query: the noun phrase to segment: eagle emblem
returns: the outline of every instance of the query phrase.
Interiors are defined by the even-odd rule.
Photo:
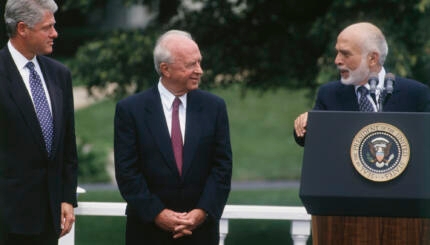
[[[373,164],[374,162],[376,167],[381,168],[385,166],[389,166],[389,163],[395,158],[394,154],[390,154],[391,145],[392,143],[388,140],[382,137],[379,137],[372,140],[368,143],[369,147],[370,154],[371,154],[373,159],[371,161]]]
[[[391,180],[398,177],[406,168],[408,166],[410,155],[410,147],[406,135],[399,129],[393,125],[385,123],[373,123],[365,126],[360,130],[356,134],[352,141],[350,150],[351,160],[354,167],[360,175],[369,180],[377,182],[383,182]]]

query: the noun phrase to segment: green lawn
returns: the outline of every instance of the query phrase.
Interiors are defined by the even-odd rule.
[[[239,181],[254,180],[274,180],[299,179],[303,149],[296,145],[292,136],[293,122],[296,116],[310,108],[310,102],[305,98],[306,90],[291,91],[283,89],[263,93],[256,91],[248,90],[245,97],[242,98],[240,89],[232,88],[226,89],[219,89],[210,91],[225,99],[229,115],[231,136],[233,152],[233,180]],[[100,167],[92,167],[91,164],[103,165],[102,169],[108,161],[113,145],[113,123],[115,102],[111,100],[106,100],[76,112],[76,134],[79,139],[89,146],[90,154],[80,151],[81,172],[90,173],[97,176],[93,178],[87,176],[80,178],[80,182],[98,181],[107,181],[107,175],[100,174]]]
[[[290,221],[260,220],[229,220],[229,232],[225,242],[226,245],[234,245],[283,244],[288,245],[292,243],[289,233],[290,231]],[[76,245],[124,244],[125,221],[125,217],[78,216],[76,223]],[[292,189],[279,189],[277,190],[260,190],[238,191],[232,191],[229,199],[228,204],[255,205],[272,205],[301,206],[301,203],[298,197],[298,190]],[[123,201],[118,191],[90,191],[79,196],[79,201],[110,201],[112,202]],[[311,238],[307,243],[311,245]]]

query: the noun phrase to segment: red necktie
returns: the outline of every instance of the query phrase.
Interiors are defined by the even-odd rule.
[[[172,114],[171,135],[171,140],[174,153],[175,157],[176,164],[180,175],[182,174],[182,165],[183,145],[182,136],[180,127],[179,118],[179,106],[181,103],[180,99],[177,96],[173,102]]]

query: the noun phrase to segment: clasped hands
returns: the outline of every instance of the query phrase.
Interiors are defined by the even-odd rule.
[[[162,229],[167,231],[172,232],[174,240],[181,237],[192,235],[192,231],[205,221],[206,217],[206,212],[201,209],[194,209],[189,212],[176,212],[172,210],[168,209],[164,209],[156,216],[155,221],[156,225]]]

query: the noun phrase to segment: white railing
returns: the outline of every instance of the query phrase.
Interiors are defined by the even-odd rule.
[[[237,205],[226,205],[220,222],[220,245],[224,245],[224,241],[228,233],[228,223],[229,219],[254,219],[277,220],[291,220],[291,228],[290,233],[294,242],[294,245],[305,245],[311,231],[311,216],[306,211],[304,207],[272,206]],[[125,212],[126,204],[121,202],[79,202],[78,206],[75,210],[75,215],[102,216],[125,216]],[[73,228],[69,234],[59,240],[59,245],[74,245],[75,230]]]

